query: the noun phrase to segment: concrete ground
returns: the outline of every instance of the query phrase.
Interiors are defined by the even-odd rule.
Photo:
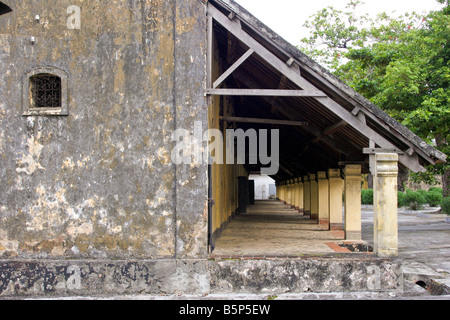
[[[403,261],[403,269],[405,278],[410,284],[419,283],[428,287],[428,292],[434,295],[439,294],[446,294],[449,298],[450,290],[450,216],[439,212],[439,208],[430,208],[426,207],[422,210],[414,211],[402,207],[398,211],[398,220],[399,256]],[[373,206],[362,206],[362,238],[373,246]]]
[[[266,300],[270,299],[281,300],[450,300],[450,220],[447,215],[438,212],[439,208],[428,208],[418,211],[410,211],[402,208],[398,210],[399,234],[399,256],[403,261],[403,268],[405,283],[405,293],[352,292],[284,294],[274,297],[263,294],[233,294],[198,296],[194,295],[176,296],[148,296],[80,297],[66,297],[60,299],[73,300],[229,300]],[[217,242],[213,255],[226,257],[243,256],[265,257],[278,256],[297,257],[301,255],[320,254],[337,254],[349,251],[339,245],[343,243],[343,232],[329,231],[277,201],[259,203],[249,208],[247,213],[236,217],[225,230]],[[362,242],[373,246],[373,206],[362,206]]]
[[[213,253],[213,257],[233,257],[246,256],[261,257],[282,256],[293,257],[305,255],[323,254],[333,254],[350,251],[342,247],[344,236],[343,232],[329,231],[308,218],[298,214],[295,210],[277,201],[256,201],[254,206],[249,207],[246,213],[236,217],[229,225],[216,243],[216,247]],[[403,268],[405,280],[405,298],[446,299],[450,297],[450,218],[445,214],[439,212],[439,208],[430,208],[426,207],[422,210],[413,211],[401,207],[398,212],[399,234],[399,256],[403,261]],[[362,242],[373,247],[373,206],[362,205]],[[330,294],[309,294],[307,295],[285,295],[285,299],[293,299],[303,297],[314,297],[321,298],[330,297]],[[383,296],[367,293],[347,295],[347,299],[351,297],[381,298]],[[343,298],[341,293],[333,296]]]
[[[297,211],[278,201],[256,201],[254,205],[248,207],[246,212],[235,217],[230,223],[215,244],[213,256],[226,258],[239,256],[254,257],[292,257],[319,254],[331,254],[342,248],[337,245],[344,240],[344,232],[329,231],[317,224],[317,221],[302,215]]]

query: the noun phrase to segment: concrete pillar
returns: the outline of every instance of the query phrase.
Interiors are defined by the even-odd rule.
[[[345,236],[346,240],[361,240],[361,165],[346,165],[344,169],[344,176],[345,198],[344,202],[345,210]]]
[[[374,193],[374,251],[376,255],[384,257],[398,256],[398,224],[397,201],[397,187],[398,165],[398,155],[391,153],[380,153],[375,155],[375,170],[373,179]]]
[[[294,205],[295,201],[295,179],[291,179],[291,184],[290,188],[291,192],[291,203],[290,201],[291,209]]]
[[[288,179],[286,182],[286,191],[285,200],[286,204],[289,204],[290,198],[290,184]]]
[[[304,187],[303,185],[302,178],[297,178],[299,179],[298,190],[298,210],[300,213],[304,213]]]
[[[294,197],[294,193],[292,189],[293,189],[294,185],[292,178],[290,181],[289,179],[289,200],[288,204],[291,206],[292,206],[292,202]]]
[[[297,205],[298,199],[298,179],[296,178],[294,178],[293,195],[293,201],[292,205],[294,209],[297,209],[298,207],[298,203]]]
[[[329,187],[328,183],[327,174],[324,170],[317,173],[318,189],[318,214],[319,224],[329,229],[330,218],[329,207]]]
[[[308,176],[304,176],[303,180],[304,190],[304,215],[309,216],[311,215],[311,204],[310,185],[309,178]]]
[[[330,230],[343,230],[342,211],[342,198],[343,186],[340,171],[340,169],[328,169],[329,189],[329,202],[330,224]]]
[[[283,198],[284,203],[287,203],[288,201],[288,181],[285,181],[284,190],[284,200]]]
[[[318,184],[316,178],[316,174],[309,174],[310,185],[311,201],[311,219],[318,219]]]

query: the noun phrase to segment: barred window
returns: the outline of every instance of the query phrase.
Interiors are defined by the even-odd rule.
[[[68,75],[64,70],[51,66],[35,67],[23,76],[23,116],[68,116]]]
[[[61,78],[55,75],[49,74],[38,74],[30,77],[30,83],[31,99],[30,104],[31,108],[61,108]]]

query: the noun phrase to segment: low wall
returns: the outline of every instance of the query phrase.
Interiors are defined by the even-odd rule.
[[[0,261],[0,297],[51,297],[74,296],[98,296],[148,294],[206,294],[229,293],[269,293],[274,294],[312,292],[354,292],[369,291],[384,292],[403,291],[403,277],[400,260],[373,258],[363,258],[359,257],[330,257],[287,259],[267,259],[261,260],[249,259],[209,260],[164,260],[120,261],[116,260],[94,261],[43,260],[37,261]]]

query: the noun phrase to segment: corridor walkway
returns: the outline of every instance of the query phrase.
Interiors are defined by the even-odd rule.
[[[312,220],[279,201],[255,201],[255,205],[249,206],[246,212],[235,217],[224,231],[216,243],[212,256],[217,257],[289,257],[298,257],[306,255],[319,255],[352,252],[344,246],[344,231],[330,231],[317,224],[317,220]]]

